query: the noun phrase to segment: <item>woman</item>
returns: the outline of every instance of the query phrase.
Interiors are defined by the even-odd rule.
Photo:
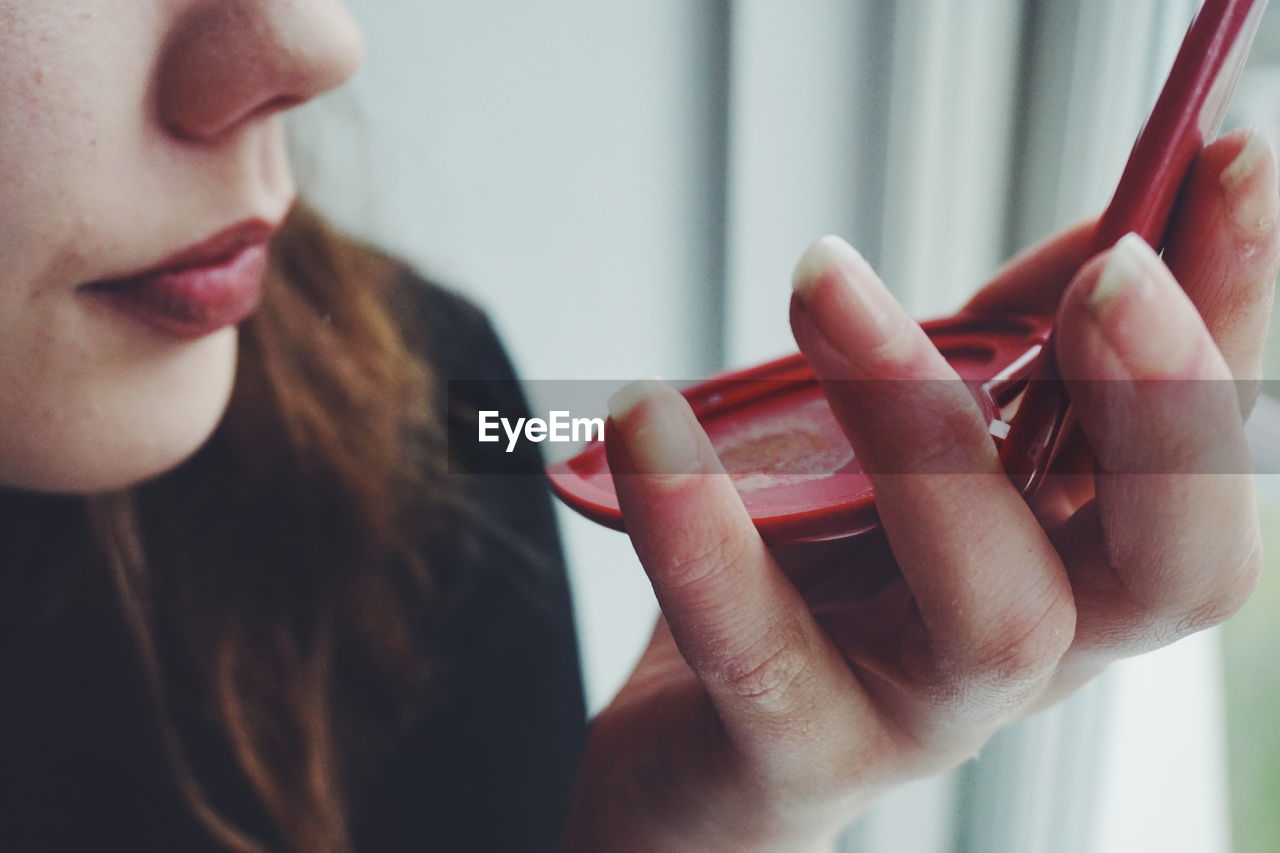
[[[970,398],[928,381],[910,398],[874,399],[879,378],[948,379],[950,370],[853,249],[831,237],[814,244],[797,265],[791,323],[859,454],[887,472],[941,463],[980,475],[874,478],[895,572],[875,590],[840,588],[848,553],[805,562],[764,548],[725,477],[706,441],[678,394],[648,382],[615,397],[610,454],[629,530],[665,614],[632,678],[586,733],[563,575],[543,487],[476,453],[445,463],[446,438],[480,408],[520,409],[518,398],[444,400],[447,378],[508,378],[511,370],[481,316],[382,257],[342,239],[295,202],[280,131],[280,113],[341,83],[360,62],[360,37],[337,0],[0,0],[0,591],[0,841],[6,850],[775,850],[822,850],[867,801],[889,786],[963,761],[1003,724],[1064,696],[1116,657],[1155,647],[1223,619],[1244,601],[1258,572],[1258,533],[1247,479],[1136,475],[1055,482],[1033,513],[1009,486]],[[1164,262],[1134,238],[1091,260],[1085,224],[1014,260],[970,306],[978,311],[1059,309],[1059,358],[1068,379],[1256,377],[1278,258],[1276,168],[1258,133],[1228,135],[1202,152]],[[1178,470],[1244,444],[1234,405],[1187,418],[1113,382],[1073,384],[1075,407],[1102,472]]]

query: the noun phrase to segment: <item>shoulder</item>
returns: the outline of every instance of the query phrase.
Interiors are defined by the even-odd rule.
[[[405,309],[404,332],[411,347],[425,359],[433,380],[433,392],[448,435],[450,470],[492,474],[541,474],[544,464],[538,445],[525,442],[510,454],[499,444],[481,444],[477,440],[480,412],[495,412],[514,420],[530,416],[527,396],[510,357],[485,312],[463,296],[413,272],[405,272],[399,296]]]
[[[515,379],[515,370],[486,313],[467,298],[407,268],[401,276],[399,294],[404,312],[404,331],[411,344],[426,356],[440,377],[449,380],[498,380]]]

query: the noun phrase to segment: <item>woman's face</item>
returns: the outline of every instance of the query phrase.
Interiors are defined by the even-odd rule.
[[[233,381],[237,342],[235,325],[256,307],[267,238],[294,198],[279,113],[343,82],[358,66],[364,53],[359,32],[339,0],[0,0],[0,486],[46,491],[88,493],[124,487],[170,469],[198,450],[222,416]]]

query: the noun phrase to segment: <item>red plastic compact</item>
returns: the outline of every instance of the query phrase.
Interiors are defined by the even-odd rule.
[[[872,489],[803,357],[798,353],[760,366],[721,375],[682,392],[709,436],[764,540],[775,546],[844,539],[873,530],[877,524]],[[1259,24],[1267,0],[1207,0],[1186,35],[1156,105],[1138,137],[1114,195],[1097,227],[1092,250],[1103,252],[1128,232],[1136,232],[1159,251],[1185,177],[1204,143],[1216,135]],[[922,327],[972,391],[987,419],[1007,472],[1024,495],[1030,496],[1044,479],[1068,433],[1068,401],[1052,359],[1052,317],[959,315],[922,323]],[[561,499],[584,516],[620,531],[624,527],[602,442],[594,442],[574,458],[547,467],[552,486]]]

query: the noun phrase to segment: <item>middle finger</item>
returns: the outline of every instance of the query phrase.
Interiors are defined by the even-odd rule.
[[[918,618],[908,629],[902,661],[909,684],[925,683],[947,697],[984,698],[1013,706],[1031,700],[1073,637],[1074,615],[1070,585],[1052,544],[1004,473],[985,422],[969,391],[916,323],[911,320],[860,255],[840,239],[827,236],[810,247],[796,268],[792,328],[873,486],[878,512],[894,555],[918,607]]]

